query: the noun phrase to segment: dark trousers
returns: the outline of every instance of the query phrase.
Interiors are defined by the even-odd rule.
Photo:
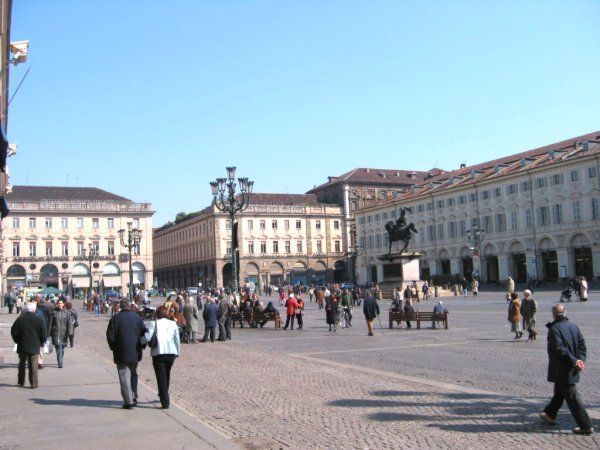
[[[286,323],[284,327],[284,329],[287,329],[290,324],[290,320],[291,322],[291,328],[293,331],[294,325],[294,320],[295,314],[291,314],[286,316]]]
[[[171,369],[175,360],[176,356],[171,354],[162,354],[164,355],[153,356],[152,359],[157,382],[159,397],[161,404],[163,408],[168,408],[170,404],[169,390]]]
[[[18,378],[18,384],[22,386],[25,381],[25,376],[26,362],[29,369],[29,381],[32,388],[38,388],[38,366],[39,354],[33,355],[27,355],[23,353],[19,353]]]
[[[303,315],[301,314],[296,314],[297,324],[298,322],[298,328],[303,328]]]
[[[218,319],[219,335],[218,339],[221,340],[226,340],[226,338],[230,338],[231,336],[231,323],[232,322],[228,321],[228,316],[222,316]]]
[[[12,314],[13,312],[14,304],[10,305],[12,304],[9,304],[8,307],[9,314]]]
[[[70,347],[73,347],[74,341],[74,335],[70,335],[68,336],[69,340],[69,343]]]
[[[205,332],[203,337],[203,341],[207,342],[210,332],[210,340],[213,341],[214,341],[215,337],[215,326],[210,327],[210,326],[205,325]]]
[[[579,427],[583,430],[589,430],[592,426],[590,419],[585,409],[581,403],[575,384],[564,384],[554,383],[554,395],[549,404],[545,407],[544,412],[549,416],[554,419],[565,400],[572,415]]]

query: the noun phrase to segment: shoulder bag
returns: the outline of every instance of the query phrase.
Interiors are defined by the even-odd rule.
[[[157,329],[157,322],[155,318],[154,330],[151,338],[148,343],[149,347],[153,349],[157,347],[158,346]]]

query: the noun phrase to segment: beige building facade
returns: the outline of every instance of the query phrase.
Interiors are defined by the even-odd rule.
[[[510,276],[517,281],[523,282],[534,279],[552,281],[582,275],[589,278],[600,278],[600,131],[477,165],[429,175],[424,181],[406,189],[395,198],[356,211],[358,245],[360,249],[357,264],[358,280],[362,285],[384,280],[383,261],[380,257],[388,253],[388,237],[384,227],[387,221],[396,220],[402,207],[410,208],[406,222],[413,222],[417,230],[409,249],[423,252],[420,261],[422,280],[437,275],[445,277],[458,276],[477,277],[486,282],[505,280]],[[478,228],[484,231],[483,239],[478,245],[468,237]],[[394,243],[392,251],[398,250]]]
[[[129,260],[128,249],[120,244],[119,229],[128,229],[128,224],[141,230],[141,243],[132,250],[132,267],[134,288],[147,289],[153,284],[152,235],[152,209],[149,203],[136,203],[126,198],[95,188],[24,186],[14,186],[12,193],[7,198],[10,214],[3,222],[2,242],[4,251],[3,278],[3,290],[19,289],[27,286],[36,287],[53,286],[73,294],[87,294],[91,282],[93,291],[118,290],[127,295],[129,288]],[[90,269],[90,245],[94,251]]]
[[[249,283],[256,285],[309,284],[321,284],[331,281],[345,281],[348,277],[346,265],[346,222],[341,208],[337,205],[319,203],[315,195],[268,194],[254,193],[251,198],[249,207],[237,216],[238,228],[239,276],[240,284]],[[234,237],[229,217],[212,206],[197,213],[180,223],[170,225],[154,231],[155,272],[160,287],[182,288],[199,285],[217,287],[230,285],[232,278],[231,250]]]

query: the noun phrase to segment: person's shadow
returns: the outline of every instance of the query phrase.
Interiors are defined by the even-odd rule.
[[[30,400],[36,404],[40,405],[49,406],[78,406],[83,407],[104,408],[108,408],[119,409],[123,406],[121,401],[106,400],[94,400],[79,398],[60,400],[55,400],[38,398],[34,398]]]

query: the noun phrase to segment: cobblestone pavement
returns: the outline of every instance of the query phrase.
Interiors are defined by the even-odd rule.
[[[552,385],[546,382],[546,323],[551,320],[550,307],[560,296],[555,292],[536,295],[540,311],[537,317],[539,336],[536,342],[515,341],[507,322],[507,305],[501,293],[484,293],[476,298],[453,297],[444,299],[450,310],[450,330],[387,329],[387,301],[382,303],[382,329],[373,337],[367,337],[362,310],[354,309],[353,327],[329,332],[322,311],[308,302],[304,330],[274,330],[271,322],[263,329],[233,328],[233,341],[222,343],[185,345],[172,373],[172,400],[241,446],[248,448],[457,448],[600,448],[600,434],[589,437],[572,435],[569,430],[575,425],[565,405],[555,426],[541,425],[537,416],[550,396]],[[600,426],[600,364],[597,349],[600,344],[598,292],[592,292],[590,303],[567,303],[567,316],[581,327],[588,345],[588,364],[578,388],[598,430]],[[103,338],[107,321],[82,312],[76,341],[110,361],[110,354]],[[141,378],[149,384],[156,384],[147,352],[141,365]],[[434,301],[416,303],[418,309],[431,311]]]

